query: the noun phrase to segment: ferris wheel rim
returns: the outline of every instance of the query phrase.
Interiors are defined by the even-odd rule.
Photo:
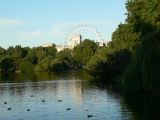
[[[95,26],[87,24],[78,24],[80,25],[76,25],[71,28],[72,29],[68,31],[70,32],[67,33],[66,39],[67,41],[70,40],[70,36],[71,36],[73,32],[83,29],[87,29],[92,31],[92,33],[93,31],[97,38],[96,42],[97,41],[103,41],[102,36],[100,31],[98,31],[98,30]]]

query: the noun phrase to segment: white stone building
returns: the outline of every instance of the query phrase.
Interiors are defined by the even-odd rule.
[[[68,48],[73,49],[76,45],[80,44],[82,40],[82,36],[79,34],[71,36],[70,41],[68,45]]]

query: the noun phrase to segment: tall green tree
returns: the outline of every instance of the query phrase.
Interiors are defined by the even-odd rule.
[[[1,47],[0,48],[0,58],[1,58],[6,55],[6,50]]]
[[[129,24],[133,25],[134,27],[134,31],[140,31],[142,34],[143,35],[147,33],[156,29],[159,29],[160,27],[160,9],[159,0],[128,0],[126,4],[127,12],[128,10],[127,14],[127,18],[126,22]]]
[[[85,40],[80,44],[74,47],[73,52],[74,57],[77,64],[83,65],[87,65],[86,64],[94,54],[96,51],[98,47],[98,45],[94,42],[90,40],[87,39]]]
[[[141,32],[136,32],[134,31],[134,27],[132,25],[128,24],[120,24],[116,30],[117,31],[113,32],[112,36],[112,40],[110,44],[112,45],[109,45],[113,48],[111,49],[119,50],[123,49],[127,49],[132,52],[135,50],[137,45],[140,44],[141,40],[140,42],[141,38],[140,40],[141,36]]]
[[[124,81],[123,83],[124,87],[125,88],[130,91],[133,90],[153,91],[160,91],[160,52],[160,46],[159,48],[160,40],[160,32],[155,31],[157,32],[152,32],[144,37],[144,40],[137,50],[135,54],[132,59],[132,61],[125,74]]]
[[[0,71],[7,73],[7,72],[11,72],[15,71],[14,64],[14,62],[12,58],[10,57],[4,57],[0,59]]]
[[[125,73],[123,82],[124,88],[125,88],[129,91],[135,90],[152,91],[160,91],[159,87],[160,85],[159,77],[160,73],[159,74],[160,68],[159,64],[160,62],[160,58],[159,60],[160,53],[159,48],[160,32],[160,7],[159,0],[128,0],[127,4],[126,4],[128,12],[127,23],[133,26],[135,32],[141,32],[141,36],[140,43],[137,47],[137,49],[133,55],[132,58],[131,62]]]
[[[56,57],[59,61],[66,63],[67,66],[69,67],[73,66],[74,62],[74,59],[72,50],[68,49],[65,49],[59,52],[58,53]]]
[[[99,50],[98,51],[94,56],[92,56],[90,60],[87,64],[87,69],[91,75],[92,75],[96,78],[101,79],[103,79],[107,81],[114,81],[119,75],[123,74],[124,71],[128,64],[129,64],[130,60],[130,56],[131,54],[129,50],[125,49],[121,50],[123,49],[117,51],[106,47],[107,48],[103,48]]]

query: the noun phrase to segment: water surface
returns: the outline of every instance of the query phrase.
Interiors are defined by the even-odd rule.
[[[154,118],[154,120],[157,118],[159,107],[155,107],[159,104],[158,98],[150,99],[149,100],[144,96],[139,95],[131,96],[125,96],[119,93],[113,91],[112,85],[107,85],[98,81],[90,80],[90,77],[82,71],[78,72],[71,71],[71,72],[62,73],[58,74],[52,73],[25,73],[5,75],[0,75],[0,120],[89,120],[87,119],[96,120],[139,120],[143,119],[145,120]],[[88,115],[93,115],[93,117],[88,118]],[[7,104],[3,104],[6,100]],[[7,109],[11,106],[11,110]],[[46,102],[42,102],[43,99]],[[57,100],[63,100],[60,102]],[[148,101],[150,103],[144,103]],[[68,107],[71,110],[67,110]],[[31,111],[27,111],[28,108]]]

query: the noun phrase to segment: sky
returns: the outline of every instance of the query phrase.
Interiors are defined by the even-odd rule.
[[[126,13],[125,4],[126,0],[1,0],[0,3],[0,46],[4,48],[8,48],[10,46],[20,45],[24,47],[27,46],[31,47],[35,46],[40,46],[45,43],[49,43],[62,44],[67,41],[65,38],[71,29],[78,25],[87,24],[95,27],[100,33],[102,37],[101,38],[105,41],[111,40],[111,35],[116,29],[119,24],[124,22],[126,18],[125,13]],[[86,33],[90,36],[84,36],[90,38],[92,34],[93,39],[94,34],[92,30],[81,30]]]

